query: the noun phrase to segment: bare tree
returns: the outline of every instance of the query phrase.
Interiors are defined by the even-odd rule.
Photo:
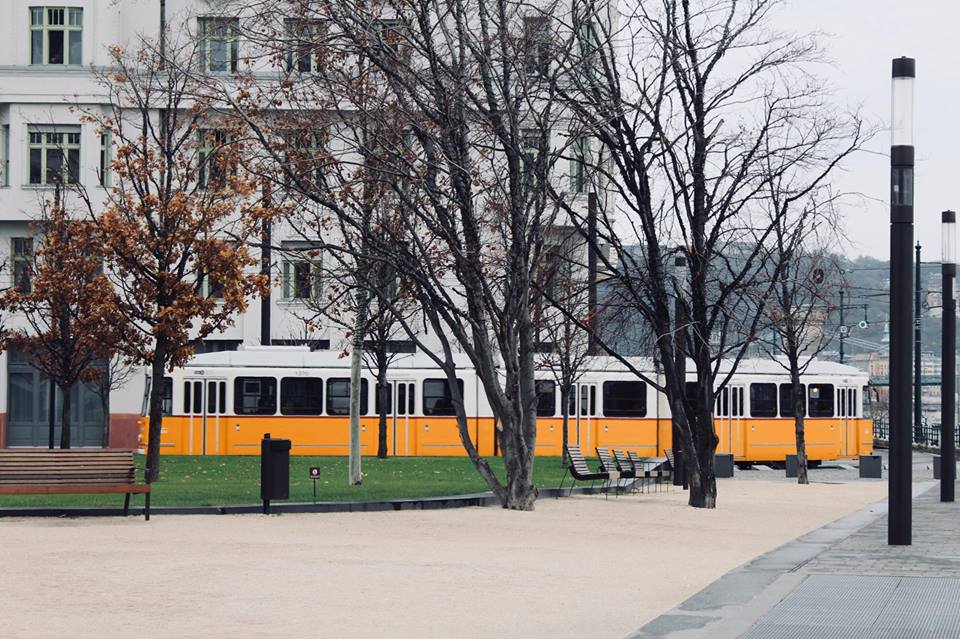
[[[610,5],[585,0],[574,4],[572,31],[577,33],[579,57],[569,72],[572,82],[560,88],[584,135],[596,141],[607,156],[594,159],[594,170],[603,177],[609,195],[599,216],[597,241],[610,247],[610,253],[599,252],[605,269],[617,280],[618,295],[649,323],[664,381],[646,380],[665,392],[680,440],[673,445],[682,455],[690,487],[690,506],[715,508],[717,490],[712,460],[718,443],[712,416],[715,398],[733,374],[756,331],[780,268],[772,276],[760,266],[775,229],[763,199],[766,187],[779,175],[807,166],[806,187],[813,188],[827,180],[839,162],[860,145],[862,135],[858,119],[828,108],[824,87],[809,71],[821,58],[816,38],[771,32],[767,25],[778,0],[700,0],[663,0],[633,5],[609,21]],[[686,271],[680,293],[670,271],[680,245]],[[682,362],[690,358],[696,379],[688,400]],[[589,220],[568,207],[586,238]],[[678,306],[684,322],[676,324],[673,311]],[[554,197],[562,204],[568,194],[557,192]]]
[[[435,343],[427,343],[412,320],[396,317],[410,339],[431,356],[445,374],[456,411],[459,434],[469,458],[505,507],[531,510],[537,493],[532,476],[536,431],[535,345],[531,301],[531,280],[539,262],[545,228],[551,225],[556,211],[547,196],[558,136],[552,136],[561,118],[555,91],[564,47],[558,45],[552,16],[558,5],[538,6],[487,0],[446,0],[438,5],[410,3],[405,0],[325,2],[287,1],[282,12],[299,24],[321,25],[313,31],[298,28],[296,37],[263,38],[263,44],[283,43],[272,57],[288,65],[287,51],[307,51],[310,73],[280,84],[273,96],[245,89],[246,103],[229,95],[223,99],[243,115],[269,154],[281,161],[267,123],[276,111],[298,104],[322,105],[334,120],[315,117],[312,127],[323,126],[330,140],[325,157],[338,154],[334,166],[366,166],[365,177],[377,177],[377,193],[388,193],[397,200],[400,226],[383,228],[344,203],[361,196],[361,188],[316,188],[291,179],[295,192],[318,206],[318,218],[332,219],[340,234],[355,234],[359,242],[323,242],[330,251],[346,252],[358,265],[357,274],[373,273],[361,266],[368,261],[388,264],[403,278]],[[463,352],[472,362],[496,420],[496,435],[506,470],[506,485],[500,482],[469,432],[464,400],[457,381],[455,351]],[[277,3],[244,3],[247,11],[276,22]],[[374,130],[375,152],[363,134]],[[331,227],[329,222],[313,226],[318,232]]]

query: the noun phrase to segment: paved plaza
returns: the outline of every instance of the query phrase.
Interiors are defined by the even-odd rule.
[[[754,471],[753,480],[720,479],[717,510],[690,509],[682,489],[606,498],[600,495],[539,500],[533,513],[510,512],[495,507],[412,511],[311,514],[178,516],[157,514],[149,523],[134,517],[0,519],[0,553],[5,595],[0,601],[1,637],[93,637],[243,637],[456,638],[621,637],[685,600],[736,567],[797,537],[883,498],[886,486],[878,480],[856,480],[856,472],[846,472],[847,481],[798,486],[778,472]]]
[[[677,639],[742,637],[746,639],[859,638],[960,639],[960,537],[960,503],[940,503],[938,482],[931,481],[931,456],[919,453],[914,455],[913,543],[909,546],[887,546],[886,502],[873,505],[803,536],[734,570],[679,606],[630,635],[631,639],[662,637]]]

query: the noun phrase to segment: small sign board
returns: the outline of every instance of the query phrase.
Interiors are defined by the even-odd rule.
[[[309,467],[309,478],[314,480],[319,479],[320,475],[320,467]]]

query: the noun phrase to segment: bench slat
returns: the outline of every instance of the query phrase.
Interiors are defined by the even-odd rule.
[[[110,494],[115,493],[119,494],[126,493],[150,493],[150,484],[104,484],[102,485],[67,486],[26,485],[16,486],[0,486],[0,495],[35,494],[88,494],[97,493]]]

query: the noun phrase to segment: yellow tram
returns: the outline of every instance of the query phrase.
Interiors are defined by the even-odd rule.
[[[304,347],[245,347],[240,350],[199,355],[164,379],[164,415],[161,439],[162,453],[187,455],[258,454],[263,433],[292,440],[292,455],[348,455],[349,361],[331,352],[312,352]],[[664,395],[611,358],[598,357],[590,359],[570,398],[569,441],[591,451],[596,447],[624,448],[655,457],[671,447],[671,415]],[[787,403],[790,382],[781,366],[775,361],[744,360],[717,397],[714,415],[719,453],[732,453],[736,462],[778,462],[795,452],[793,410]],[[387,454],[399,456],[464,456],[460,440],[450,390],[443,373],[424,355],[398,355],[388,373]],[[807,401],[805,427],[808,456],[812,460],[853,458],[873,451],[872,421],[864,417],[865,374],[854,368],[830,362],[812,362],[803,378]],[[471,435],[481,455],[496,455],[494,421],[483,390],[466,358],[456,366]],[[537,372],[539,392],[536,448],[539,455],[559,456],[562,448],[562,418],[559,389],[550,370]],[[379,408],[374,376],[364,369],[361,386],[361,452],[367,456],[377,453]],[[633,363],[651,379],[658,379],[650,360],[638,359]],[[142,420],[140,438],[146,442],[146,419]]]

